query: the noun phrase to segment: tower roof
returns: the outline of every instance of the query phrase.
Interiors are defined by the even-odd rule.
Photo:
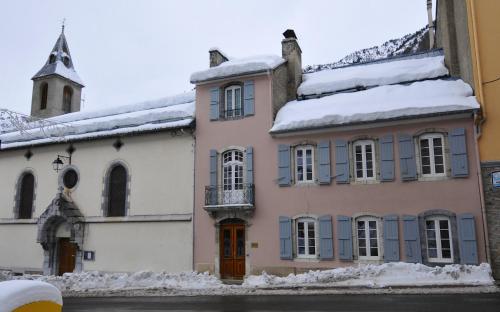
[[[76,83],[84,87],[83,82],[79,76],[76,72],[73,65],[72,59],[64,33],[64,28],[63,26],[61,33],[56,42],[45,64],[32,78],[33,80],[39,78],[51,75],[57,75],[67,79]]]

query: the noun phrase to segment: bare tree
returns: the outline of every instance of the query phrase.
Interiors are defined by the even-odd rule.
[[[56,122],[27,115],[6,109],[0,108],[0,134],[8,132],[16,132],[25,137],[38,137],[51,138],[55,140],[60,140],[64,138],[64,134],[71,126],[68,124]]]

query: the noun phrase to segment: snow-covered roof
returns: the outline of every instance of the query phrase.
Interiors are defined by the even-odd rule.
[[[358,92],[339,93],[319,98],[289,102],[280,109],[270,133],[275,133],[319,128],[340,126],[350,124],[381,121],[395,119],[428,116],[433,114],[454,113],[478,109],[479,105],[474,96],[471,87],[461,80],[447,80],[439,79],[414,82],[410,84],[385,85]]]
[[[195,92],[189,92],[184,94],[163,98],[158,100],[94,111],[84,111],[72,113],[50,118],[44,120],[45,128],[35,128],[24,132],[14,131],[0,135],[1,149],[5,149],[45,144],[106,137],[110,136],[186,127],[191,126],[194,120],[195,100]]]
[[[303,83],[298,87],[298,96],[316,95],[335,92],[360,87],[364,88],[376,86],[428,79],[440,77],[448,75],[448,71],[444,63],[444,55],[434,55],[426,56],[425,54],[418,57],[404,58],[383,62],[377,62],[359,65],[349,66],[333,69],[325,70],[303,75]]]
[[[231,76],[255,73],[261,72],[274,69],[285,62],[284,58],[274,55],[260,55],[251,57],[238,59],[234,58],[220,64],[220,65],[201,71],[196,72],[192,74],[190,79],[191,83],[197,83],[209,80],[225,78]]]
[[[57,75],[70,80],[82,86],[83,86],[83,82],[75,70],[64,33],[62,32],[58,38],[45,64],[31,79],[35,79],[51,75]]]

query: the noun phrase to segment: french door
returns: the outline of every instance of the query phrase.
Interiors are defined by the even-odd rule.
[[[220,274],[222,279],[242,279],[245,274],[245,225],[241,224],[223,224],[220,228]]]

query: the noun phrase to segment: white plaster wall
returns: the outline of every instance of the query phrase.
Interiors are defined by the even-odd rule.
[[[100,140],[74,143],[76,149],[71,161],[80,171],[80,181],[71,196],[85,216],[102,216],[101,204],[104,176],[112,161],[120,160],[127,164],[131,178],[130,208],[129,215],[146,215],[192,213],[193,191],[193,147],[194,141],[191,135],[172,136],[169,132],[121,138],[124,145],[118,152],[112,145],[115,139]],[[58,154],[67,155],[65,150],[70,144],[58,144],[31,149],[34,155],[28,160],[23,156],[27,149],[0,151],[0,218],[14,218],[15,185],[21,173],[28,168],[34,171],[37,185],[34,217],[38,217],[44,211],[56,194],[58,185],[58,175],[52,168],[52,162]]]
[[[73,155],[72,163],[79,170],[80,179],[71,196],[85,217],[104,216],[101,207],[104,176],[110,164],[119,159],[127,165],[131,179],[128,216],[150,215],[153,219],[159,215],[178,214],[191,214],[193,207],[193,167],[194,140],[191,134],[172,135],[168,132],[120,138],[124,144],[118,152],[112,145],[116,138],[72,143],[76,150]],[[142,270],[146,269],[174,271],[192,269],[192,221],[158,222],[94,223],[87,225],[84,244],[84,250],[95,250],[97,258],[94,263],[84,262],[84,269],[116,271]],[[36,180],[34,221],[43,213],[56,194],[58,186],[58,175],[52,168],[52,162],[58,154],[67,155],[65,151],[70,144],[65,143],[31,148],[33,155],[29,161],[23,156],[27,149],[13,150],[0,150],[0,267],[12,267],[23,266],[41,268],[43,263],[43,252],[41,246],[36,243],[36,225],[4,224],[14,221],[15,187],[17,181],[24,170],[29,169],[34,172]],[[12,237],[16,237],[17,243],[13,242]]]
[[[43,250],[40,244],[36,243],[37,229],[35,224],[22,224],[7,225],[0,225],[0,268],[10,268],[15,270],[19,268],[26,269],[42,270],[43,260]]]
[[[160,222],[144,223],[140,222],[120,223],[93,223],[87,225],[84,246],[85,250],[95,251],[95,261],[83,261],[83,270],[116,271],[114,272],[147,270],[158,271],[166,271],[175,272],[192,270],[192,230],[190,221],[177,221],[173,222]]]

